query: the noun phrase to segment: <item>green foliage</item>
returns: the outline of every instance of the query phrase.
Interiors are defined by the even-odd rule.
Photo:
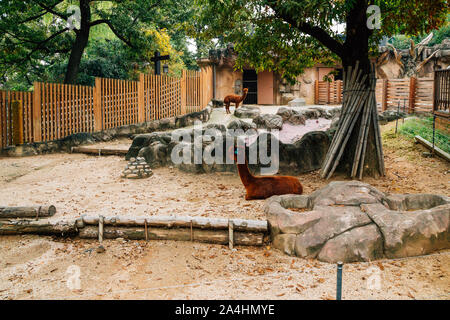
[[[114,75],[124,78],[128,73],[132,75],[137,66],[140,71],[148,61],[149,51],[159,47],[154,42],[155,37],[148,34],[148,30],[159,32],[166,29],[173,56],[173,70],[179,70],[185,62],[190,68],[196,68],[195,56],[188,50],[186,33],[183,27],[184,21],[190,20],[195,9],[190,0],[118,0],[114,1],[64,0],[46,0],[18,1],[6,0],[0,2],[0,80],[3,87],[22,90],[30,88],[33,81],[61,81],[66,71],[67,62],[72,51],[77,33],[76,30],[67,30],[68,5],[80,5],[81,1],[88,2],[91,10],[89,40],[80,64],[80,73],[76,83],[92,83],[92,77],[99,75]],[[108,62],[117,64],[115,66],[108,66]],[[119,38],[122,44],[118,43]]]
[[[414,136],[419,135],[428,141],[432,142],[433,136],[433,117],[424,118],[412,119],[405,121],[405,123],[399,127],[399,132],[407,137],[414,138]],[[448,153],[450,153],[450,137],[443,132],[436,130],[435,137],[435,145],[443,150]]]
[[[409,49],[411,44],[410,45],[410,40],[413,40],[416,44],[421,42],[424,38],[428,36],[428,33],[422,34],[418,36],[396,35],[391,38],[389,42],[397,49]],[[438,30],[434,30],[433,33],[434,34],[432,39],[427,46],[433,46],[439,44],[441,44],[444,39],[450,39],[450,14],[449,14],[445,23]]]

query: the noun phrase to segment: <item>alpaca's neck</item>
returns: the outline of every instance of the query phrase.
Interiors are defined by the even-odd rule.
[[[247,92],[244,92],[242,96],[241,97],[240,101],[242,102],[246,97],[247,96]]]
[[[238,162],[237,166],[239,175],[244,186],[248,186],[253,182],[255,177],[250,173],[247,162],[246,160],[245,164],[239,164]]]

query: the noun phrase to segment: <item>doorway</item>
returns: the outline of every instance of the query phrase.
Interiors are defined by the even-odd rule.
[[[248,93],[246,99],[242,102],[245,104],[256,104],[258,103],[257,98],[258,100],[258,89],[257,91],[258,85],[258,79],[257,74],[255,70],[244,70],[243,73],[243,88],[248,88]]]

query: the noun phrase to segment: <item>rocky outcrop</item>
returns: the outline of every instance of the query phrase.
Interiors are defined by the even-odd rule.
[[[253,123],[256,124],[257,128],[272,129],[276,129],[281,130],[283,125],[283,121],[282,117],[278,115],[268,114],[264,114],[258,116],[253,119]]]
[[[261,113],[260,109],[258,107],[246,106],[242,106],[235,110],[234,115],[239,118],[252,118],[252,119],[260,115]]]
[[[279,158],[276,160],[279,166],[279,173],[286,174],[294,174],[313,171],[320,168],[330,143],[330,138],[325,132],[319,131],[309,132],[293,144],[285,144],[279,141],[269,133],[265,132],[261,133],[257,136],[255,130],[240,132],[226,130],[222,125],[217,126],[207,126],[197,132],[192,129],[177,129],[171,133],[165,132],[158,132],[136,135],[125,159],[139,156],[145,158],[152,168],[163,166],[175,166],[184,171],[199,173],[210,172],[237,171],[234,163],[226,163],[226,152],[230,145],[227,140],[233,144],[237,135],[254,135],[253,142],[247,148],[247,155],[249,149],[257,149],[262,138],[268,149],[272,140],[279,145]],[[194,157],[194,145],[198,146],[202,154],[214,154],[216,147],[214,135],[209,130],[219,130],[222,141],[222,163],[206,163],[204,157],[197,161],[193,158],[190,163],[174,164],[171,156],[174,148],[190,150],[191,156]],[[260,168],[266,167],[259,162],[248,166],[258,175]],[[260,153],[271,154],[264,150],[260,149]],[[235,126],[243,126],[243,121]],[[182,140],[176,137],[187,137]]]
[[[245,131],[252,129],[256,129],[257,127],[255,123],[251,123],[238,119],[234,120],[232,120],[227,126],[228,129],[238,130],[241,129]]]
[[[307,258],[316,258],[322,261],[334,263],[338,261],[348,262],[363,261],[370,261],[383,258],[397,258],[427,254],[436,251],[450,248],[450,198],[437,195],[386,195],[370,185],[357,181],[333,182],[308,196],[304,195],[288,195],[271,197],[266,203],[265,209],[274,246],[287,254]]]

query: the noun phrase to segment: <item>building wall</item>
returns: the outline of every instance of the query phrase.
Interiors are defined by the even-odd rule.
[[[223,67],[220,66],[216,68],[216,99],[223,100],[227,95],[232,94],[242,94],[242,89],[243,73],[239,71],[235,71],[230,67],[225,66]],[[235,86],[236,80],[240,80],[240,86]]]
[[[287,105],[288,102],[296,98],[304,98],[307,104],[314,104],[315,85],[315,81],[318,80],[322,81],[324,76],[328,74],[336,68],[330,67],[326,67],[319,66],[305,69],[304,73],[297,78],[298,83],[291,85],[281,78],[279,74],[274,73],[273,82],[273,103],[276,105]],[[222,100],[229,94],[241,94],[242,92],[243,73],[239,71],[234,71],[233,68],[226,66],[218,66],[216,69],[216,98]],[[240,86],[236,87],[236,81],[240,80]]]
[[[277,78],[277,83],[276,87],[279,89],[276,92],[275,103],[279,105],[286,105],[290,101],[296,98],[301,98],[305,99],[306,104],[314,104],[315,100],[315,81],[317,80],[322,81],[324,76],[328,75],[332,71],[336,69],[333,67],[328,67],[316,66],[318,67],[307,68],[302,75],[297,77],[297,83],[293,85],[288,83],[279,76]]]

